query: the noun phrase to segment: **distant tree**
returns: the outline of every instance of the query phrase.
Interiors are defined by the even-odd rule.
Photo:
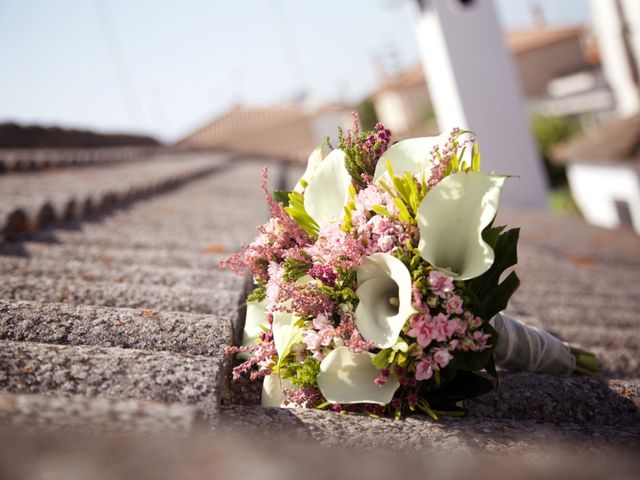
[[[544,160],[550,184],[554,188],[565,186],[567,184],[565,167],[551,161],[550,157],[551,149],[556,145],[569,139],[582,131],[579,121],[566,116],[552,116],[534,115],[531,119],[531,127],[540,153]]]
[[[369,97],[363,100],[358,104],[356,108],[359,115],[360,122],[362,130],[372,130],[378,121],[377,115],[375,110],[373,98]]]

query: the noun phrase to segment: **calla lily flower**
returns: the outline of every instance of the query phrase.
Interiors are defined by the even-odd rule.
[[[400,384],[396,376],[391,375],[384,385],[380,386],[375,383],[375,379],[379,376],[380,371],[376,369],[372,362],[374,355],[368,352],[356,353],[350,351],[348,347],[338,347],[328,354],[322,361],[320,365],[320,372],[317,377],[317,383],[323,395],[329,402],[345,404],[360,403],[372,403],[386,405],[392,400],[395,391],[399,388]]]
[[[302,342],[302,329],[296,326],[297,317],[291,313],[279,311],[273,313],[273,322],[272,327],[274,344],[278,354],[279,364],[289,353],[293,345]]]
[[[266,302],[264,301],[248,301],[246,309],[245,322],[243,332],[242,346],[247,346],[255,344],[262,330],[260,326],[263,325],[267,326],[266,309]],[[242,352],[238,354],[238,358],[244,360],[248,359],[251,355],[247,352]]]
[[[448,134],[442,134],[438,136],[413,138],[401,141],[393,145],[385,151],[379,160],[376,166],[373,180],[375,182],[388,176],[387,168],[386,164],[388,159],[394,170],[395,174],[401,176],[406,172],[410,172],[414,175],[418,175],[424,173],[428,179],[432,165],[430,161],[430,152],[434,146],[444,144],[448,138]]]
[[[356,292],[359,302],[355,312],[355,323],[363,338],[374,343],[377,348],[388,348],[395,344],[405,323],[410,316],[417,312],[412,305],[412,284],[410,272],[400,260],[387,253],[378,253],[366,257],[357,272],[359,286]]]
[[[308,184],[311,178],[317,169],[320,164],[322,160],[322,147],[320,146],[312,151],[308,159],[307,166],[302,176],[294,188],[294,192],[302,193],[305,189],[304,184]]]
[[[265,377],[263,381],[261,399],[261,405],[264,407],[285,407],[284,389],[290,390],[297,388],[288,380],[282,380],[278,374],[272,374]]]
[[[494,260],[494,252],[482,238],[482,231],[493,220],[497,211],[501,190],[507,177],[470,171],[452,174],[445,178],[428,192],[418,208],[417,221],[420,233],[420,240],[418,248],[422,258],[442,272],[456,280],[466,280],[480,276],[490,268]]]
[[[267,325],[266,301],[248,301],[247,303],[242,345],[246,346],[254,344],[263,330],[259,327],[262,325]]]
[[[345,166],[345,154],[342,150],[336,149],[331,152],[319,165],[309,180],[304,195],[304,206],[306,211],[320,227],[325,223],[337,221],[343,216],[344,209],[349,197],[349,188],[351,184],[351,178]]]

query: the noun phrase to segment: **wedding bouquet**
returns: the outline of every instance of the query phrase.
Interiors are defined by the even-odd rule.
[[[549,334],[518,322],[501,313],[520,283],[514,270],[519,230],[493,225],[506,176],[481,172],[479,147],[472,132],[455,130],[443,136],[408,139],[392,144],[390,131],[378,123],[373,131],[360,131],[356,114],[353,130],[339,131],[337,149],[328,140],[310,155],[307,168],[292,192],[268,192],[266,168],[261,183],[271,210],[269,220],[258,228],[258,238],[222,264],[252,275],[256,287],[248,297],[243,346],[228,348],[244,361],[233,370],[234,380],[246,373],[252,380],[263,379],[262,402],[264,406],[295,406],[402,416],[418,410],[432,416],[465,414],[463,401],[494,389],[497,366],[508,369],[550,373],[595,373],[597,366],[594,355],[566,345]]]

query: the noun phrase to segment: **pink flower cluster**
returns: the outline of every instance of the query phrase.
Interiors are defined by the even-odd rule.
[[[481,351],[487,348],[490,336],[477,329],[482,325],[482,319],[463,309],[463,302],[460,296],[456,294],[454,284],[451,278],[434,270],[429,273],[429,290],[433,299],[438,300],[434,307],[425,302],[418,288],[414,288],[414,305],[420,312],[411,317],[406,335],[415,339],[420,347],[429,350],[423,352],[416,363],[416,371],[415,376],[417,380],[427,380],[433,376],[433,372],[446,367],[455,356],[451,353],[456,350],[469,351]]]
[[[342,346],[346,346],[355,353],[367,351],[373,348],[372,344],[364,340],[355,325],[353,314],[347,305],[341,305],[337,312],[340,316],[340,323],[335,327],[328,318],[326,314],[319,314],[311,321],[306,322],[304,326],[303,337],[303,341],[315,359],[320,361],[333,349]]]
[[[416,227],[400,221],[396,218],[398,210],[391,196],[381,187],[371,184],[358,192],[352,217],[353,230],[351,234],[360,240],[364,255],[370,255],[376,253],[390,253],[394,248],[404,246],[407,241],[412,242],[417,241],[419,233]],[[373,211],[373,207],[381,207],[388,211],[393,217],[377,214]]]

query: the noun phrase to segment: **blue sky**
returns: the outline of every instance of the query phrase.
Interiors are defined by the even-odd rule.
[[[319,101],[336,99],[357,100],[376,87],[379,77],[375,64],[391,69],[409,66],[418,59],[409,10],[396,0],[81,0],[0,0],[0,120],[96,129],[102,131],[131,131],[151,134],[165,140],[173,140],[238,103],[251,104],[270,104],[304,91]],[[549,24],[588,22],[588,0],[538,0]],[[530,0],[496,0],[502,24],[510,28],[528,25]]]

